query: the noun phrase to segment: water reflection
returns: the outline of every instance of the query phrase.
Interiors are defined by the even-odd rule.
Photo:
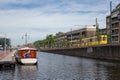
[[[12,69],[12,70],[8,68],[5,69],[1,70],[0,71],[0,80],[14,80],[15,74],[15,69]]]
[[[99,79],[106,80],[119,80],[120,78],[120,64],[118,63],[112,63],[104,62],[100,62],[96,64],[97,68],[96,72],[97,71],[98,72],[97,76],[98,74],[98,79],[101,78]]]
[[[16,66],[16,70],[15,79],[18,80],[36,80],[37,76],[37,66],[35,65],[18,65]]]
[[[57,79],[64,80],[113,80],[117,79],[118,80],[120,75],[119,70],[120,72],[120,66],[119,68],[120,64],[119,63],[115,63],[102,61],[92,59],[80,58],[67,56],[54,54],[44,53],[39,55],[42,57],[38,60],[41,60],[39,61],[40,63],[39,67],[40,67],[38,71],[39,71],[39,75],[37,76],[40,76],[41,80],[43,79],[54,80],[54,79],[57,80]]]
[[[38,52],[38,65],[16,65],[15,69],[13,70],[7,69],[9,70],[0,70],[0,80],[119,80],[120,78],[120,65],[119,63],[109,62],[102,61],[91,59],[82,58],[67,56],[55,54],[51,54],[47,53]]]

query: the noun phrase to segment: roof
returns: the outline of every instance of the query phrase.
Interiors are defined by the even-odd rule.
[[[19,50],[38,50],[35,48],[26,47],[18,49]]]
[[[120,2],[116,7],[116,9],[120,9]]]

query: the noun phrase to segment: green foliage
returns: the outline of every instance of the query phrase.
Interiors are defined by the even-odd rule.
[[[110,43],[110,34],[107,34],[107,42]]]
[[[99,25],[96,20],[96,34],[98,41],[98,45],[100,42],[100,34],[99,29]]]
[[[62,42],[62,47],[67,47],[68,45],[68,41],[64,38]]]
[[[63,32],[59,32],[55,34],[57,35],[56,36],[63,34]]]
[[[80,32],[79,37],[79,42],[81,46],[82,44],[82,34]]]
[[[54,40],[55,40],[53,35],[51,34],[47,36],[46,39],[47,43],[45,43],[49,46],[47,47],[51,47],[54,46],[55,42]]]
[[[39,43],[42,41],[39,40],[37,41],[35,41],[34,44],[35,47],[39,48],[41,44]]]
[[[37,48],[44,47],[53,47],[55,44],[54,37],[51,33],[50,35],[48,35],[47,34],[46,39],[42,40],[39,40],[34,42],[34,46]]]

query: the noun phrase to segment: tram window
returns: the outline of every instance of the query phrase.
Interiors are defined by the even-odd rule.
[[[93,38],[92,41],[95,42],[96,40],[96,38]]]
[[[103,41],[103,37],[100,37],[100,41]]]
[[[106,37],[103,37],[103,41],[106,41]]]
[[[82,44],[83,43],[86,41],[82,40]]]
[[[93,42],[97,41],[97,38],[93,38],[92,40]]]
[[[91,37],[90,42],[92,42],[92,38]]]
[[[90,39],[88,39],[87,42],[90,42]]]

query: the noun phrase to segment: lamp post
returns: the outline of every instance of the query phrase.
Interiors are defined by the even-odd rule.
[[[4,52],[5,56],[6,56],[6,34],[3,34],[5,35],[5,41],[4,46],[4,50],[5,54]]]
[[[28,42],[29,34],[28,36],[27,31],[22,37],[22,39],[25,39],[25,47],[28,47]]]
[[[73,43],[72,42],[72,37],[73,39],[72,34],[72,27],[71,30],[71,47]]]
[[[112,33],[111,27],[112,29],[112,1],[110,1],[110,34],[109,32],[110,36],[110,43],[112,43],[112,34],[111,31]]]

